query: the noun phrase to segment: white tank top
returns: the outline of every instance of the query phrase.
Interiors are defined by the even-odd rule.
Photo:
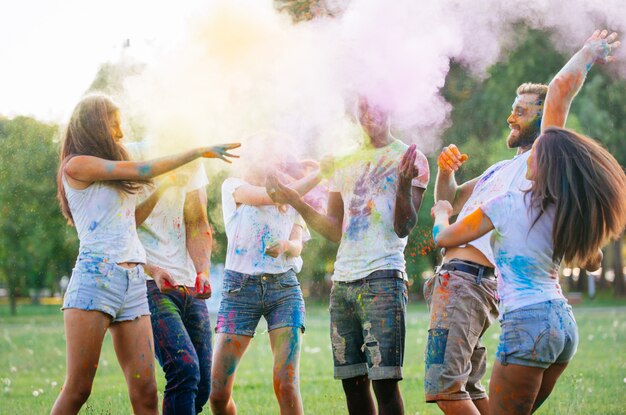
[[[74,189],[69,184],[64,174],[62,178],[70,210],[77,230],[80,243],[79,252],[79,257],[98,257],[114,263],[128,262],[146,263],[146,255],[143,247],[138,238],[135,219],[136,195],[127,194],[104,182],[95,182],[86,188],[81,190]]]

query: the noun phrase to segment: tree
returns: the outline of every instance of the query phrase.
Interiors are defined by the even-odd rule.
[[[68,273],[77,250],[75,234],[66,224],[60,213],[56,199],[56,185],[55,181],[58,162],[58,145],[54,141],[58,134],[57,126],[44,124],[27,117],[17,117],[12,120],[0,120],[0,203],[2,215],[0,217],[0,278],[6,283],[9,293],[12,314],[16,314],[16,300],[26,287],[37,289],[47,287],[53,289],[62,273]]]

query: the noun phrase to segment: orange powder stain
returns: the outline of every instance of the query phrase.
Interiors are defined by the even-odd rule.
[[[236,349],[240,350],[242,346],[240,341],[235,339],[232,340],[232,344]]]
[[[285,369],[283,376],[274,376],[273,383],[274,390],[277,396],[281,393],[281,387],[280,389],[281,384],[295,383],[296,379],[295,369],[293,364],[288,364]]]
[[[464,218],[461,222],[464,228],[463,231],[473,231],[479,228],[483,221],[484,215],[481,209],[476,209],[476,210]]]

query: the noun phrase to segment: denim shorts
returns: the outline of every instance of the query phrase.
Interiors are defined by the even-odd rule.
[[[547,368],[554,363],[566,363],[570,361],[576,352],[579,339],[577,325],[570,305],[564,299],[557,299],[527,306],[506,313],[500,318],[501,330],[500,341],[497,352],[497,359],[502,365],[511,364],[536,367]]]
[[[229,270],[224,270],[223,297],[221,301],[216,324],[216,332],[248,336],[253,337],[259,321],[262,315],[266,320],[269,331],[285,327],[296,327],[305,330],[305,306],[299,282],[295,271],[290,270],[282,274],[249,275]]]
[[[147,297],[146,278],[142,266],[138,265],[132,268],[128,269],[111,262],[106,262],[99,258],[79,258],[73,270],[71,278],[65,294],[62,309],[74,308],[84,310],[95,310],[103,312],[111,316],[113,322],[133,320],[141,316],[150,315]]]
[[[372,380],[395,379],[402,379],[402,369],[406,330],[405,321],[408,292],[407,285],[400,270],[381,270],[374,272],[363,279],[350,282],[334,282],[330,295],[331,337],[334,365],[334,378],[345,379],[366,375]]]
[[[486,372],[487,362],[487,351],[482,342],[483,335],[498,316],[497,300],[496,296],[497,284],[493,272],[480,278],[472,274],[456,270],[445,271],[441,270],[424,283],[424,294],[430,313],[430,319],[425,356],[425,376],[424,380],[425,398],[427,402],[482,399],[487,397],[486,391],[481,381]]]

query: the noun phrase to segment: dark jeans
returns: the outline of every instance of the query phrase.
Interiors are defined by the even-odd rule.
[[[154,281],[147,281],[149,303],[154,339],[156,356],[165,373],[166,381],[163,403],[163,414],[195,414],[201,412],[209,397],[211,383],[210,379],[212,358],[211,331],[208,311],[205,302],[194,297],[194,288],[182,287],[167,293],[161,293]]]

